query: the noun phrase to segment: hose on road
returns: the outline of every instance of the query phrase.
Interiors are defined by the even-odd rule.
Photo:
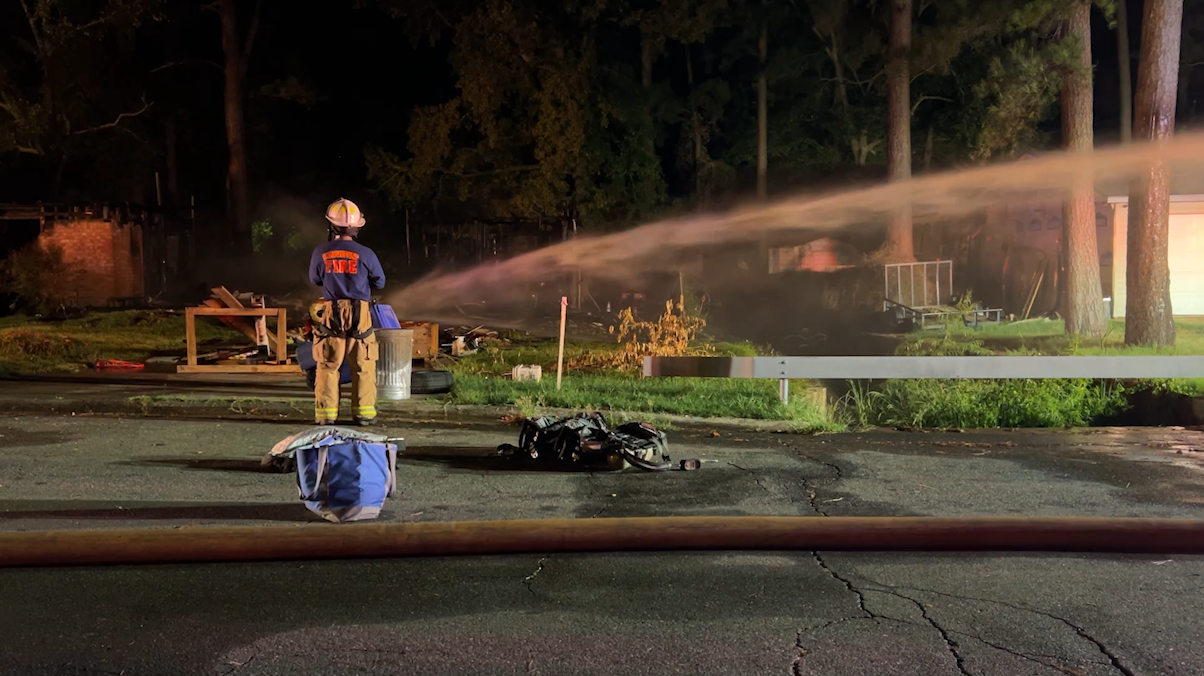
[[[299,527],[196,527],[102,530],[0,532],[0,567],[193,563],[523,554],[656,551],[794,551],[1023,552],[1137,553],[1169,555],[1204,554],[1204,520],[1149,518],[1021,517],[942,518],[928,517],[644,517],[636,518],[550,519],[499,521],[356,524],[339,525],[316,524]]]

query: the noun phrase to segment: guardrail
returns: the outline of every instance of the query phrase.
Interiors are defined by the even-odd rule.
[[[792,379],[886,380],[893,379],[1075,379],[1204,378],[1204,356],[834,356],[812,357],[791,356],[787,357],[644,357],[644,377],[706,377],[772,379],[780,380],[780,395],[785,402],[788,396],[788,382]]]

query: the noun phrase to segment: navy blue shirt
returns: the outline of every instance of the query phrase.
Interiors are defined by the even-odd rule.
[[[315,248],[310,262],[310,280],[315,285],[323,287],[324,299],[332,301],[345,299],[371,301],[371,289],[383,289],[385,282],[385,275],[377,257],[371,249],[352,240],[334,239]]]

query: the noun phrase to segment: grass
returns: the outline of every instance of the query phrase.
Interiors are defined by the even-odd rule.
[[[79,318],[53,321],[45,321],[23,316],[0,317],[0,373],[25,374],[80,371],[87,368],[98,359],[141,360],[157,354],[184,354],[185,323],[183,314],[167,311],[133,310],[129,311],[93,312]],[[241,335],[211,318],[197,318],[197,340],[202,344],[213,341],[246,340]]]
[[[1204,355],[1204,318],[1176,318],[1176,340],[1174,345],[1166,348],[1130,347],[1124,345],[1125,320],[1110,320],[1108,329],[1102,338],[1077,340],[1066,335],[1063,320],[1038,320],[983,327],[977,330],[958,326],[947,331],[930,330],[913,333],[900,348],[900,353],[921,354],[1017,354],[1109,356]],[[1143,385],[1190,395],[1204,394],[1204,379],[1174,379],[1147,383]]]
[[[912,341],[947,338],[958,343],[980,342],[985,349],[994,354],[1020,353],[1037,354],[1124,355],[1204,355],[1204,318],[1181,318],[1176,321],[1176,342],[1173,347],[1161,348],[1125,347],[1124,342],[1125,320],[1110,320],[1108,329],[1102,338],[1075,340],[1066,335],[1063,320],[1034,320],[997,325],[987,325],[980,328],[955,327],[914,332],[910,337]]]
[[[702,417],[727,417],[794,422],[800,429],[827,429],[833,427],[822,411],[804,396],[805,382],[794,383],[788,405],[779,400],[777,382],[734,379],[641,378],[638,372],[611,367],[607,359],[621,351],[618,343],[566,342],[564,358],[565,368],[562,390],[555,389],[557,342],[510,335],[511,344],[490,346],[457,361],[449,367],[456,375],[456,385],[449,399],[453,404],[513,406],[529,417],[547,409],[570,409]],[[715,353],[726,356],[753,356],[769,352],[747,343],[712,343]],[[543,381],[514,382],[509,377],[512,368],[518,365],[540,365],[543,371]]]
[[[1169,380],[1117,381],[1081,380],[907,380],[885,381],[872,390],[864,383],[850,383],[850,392],[842,402],[842,418],[852,426],[888,425],[897,426],[974,428],[995,427],[1052,427],[1083,426],[1106,420],[1128,408],[1130,395],[1145,391],[1191,395],[1204,393],[1204,380],[1182,379]],[[1127,347],[1123,344],[1124,320],[1110,320],[1108,331],[1101,339],[1079,340],[1066,336],[1062,320],[1041,320],[969,329],[964,327],[914,332],[899,347],[896,353],[908,355],[1193,355],[1204,354],[1204,320],[1191,318],[1176,320],[1177,338],[1174,346],[1162,349]]]
[[[1078,379],[1072,380],[888,380],[876,390],[870,390],[862,384],[853,384],[842,411],[851,426],[899,426],[924,428],[1077,427],[1092,425],[1127,408],[1127,395],[1134,388],[1121,383]]]
[[[799,393],[795,393],[787,405],[779,401],[776,382],[731,379],[637,378],[625,375],[587,374],[566,375],[561,391],[556,389],[554,375],[539,382],[513,382],[507,379],[463,373],[458,375],[451,401],[455,404],[516,406],[525,416],[539,415],[544,409],[569,409],[603,411],[618,411],[703,417],[727,417],[796,422],[801,428],[823,428],[829,425],[824,416]]]

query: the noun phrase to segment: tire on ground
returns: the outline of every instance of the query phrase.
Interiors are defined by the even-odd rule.
[[[450,392],[453,386],[453,375],[450,371],[442,370],[422,370],[414,370],[411,374],[411,394],[440,394]]]
[[[450,371],[440,370],[416,370],[411,373],[411,394],[440,394],[450,392],[453,386],[454,377]],[[310,369],[305,372],[307,387],[312,391],[316,386],[316,369]]]

